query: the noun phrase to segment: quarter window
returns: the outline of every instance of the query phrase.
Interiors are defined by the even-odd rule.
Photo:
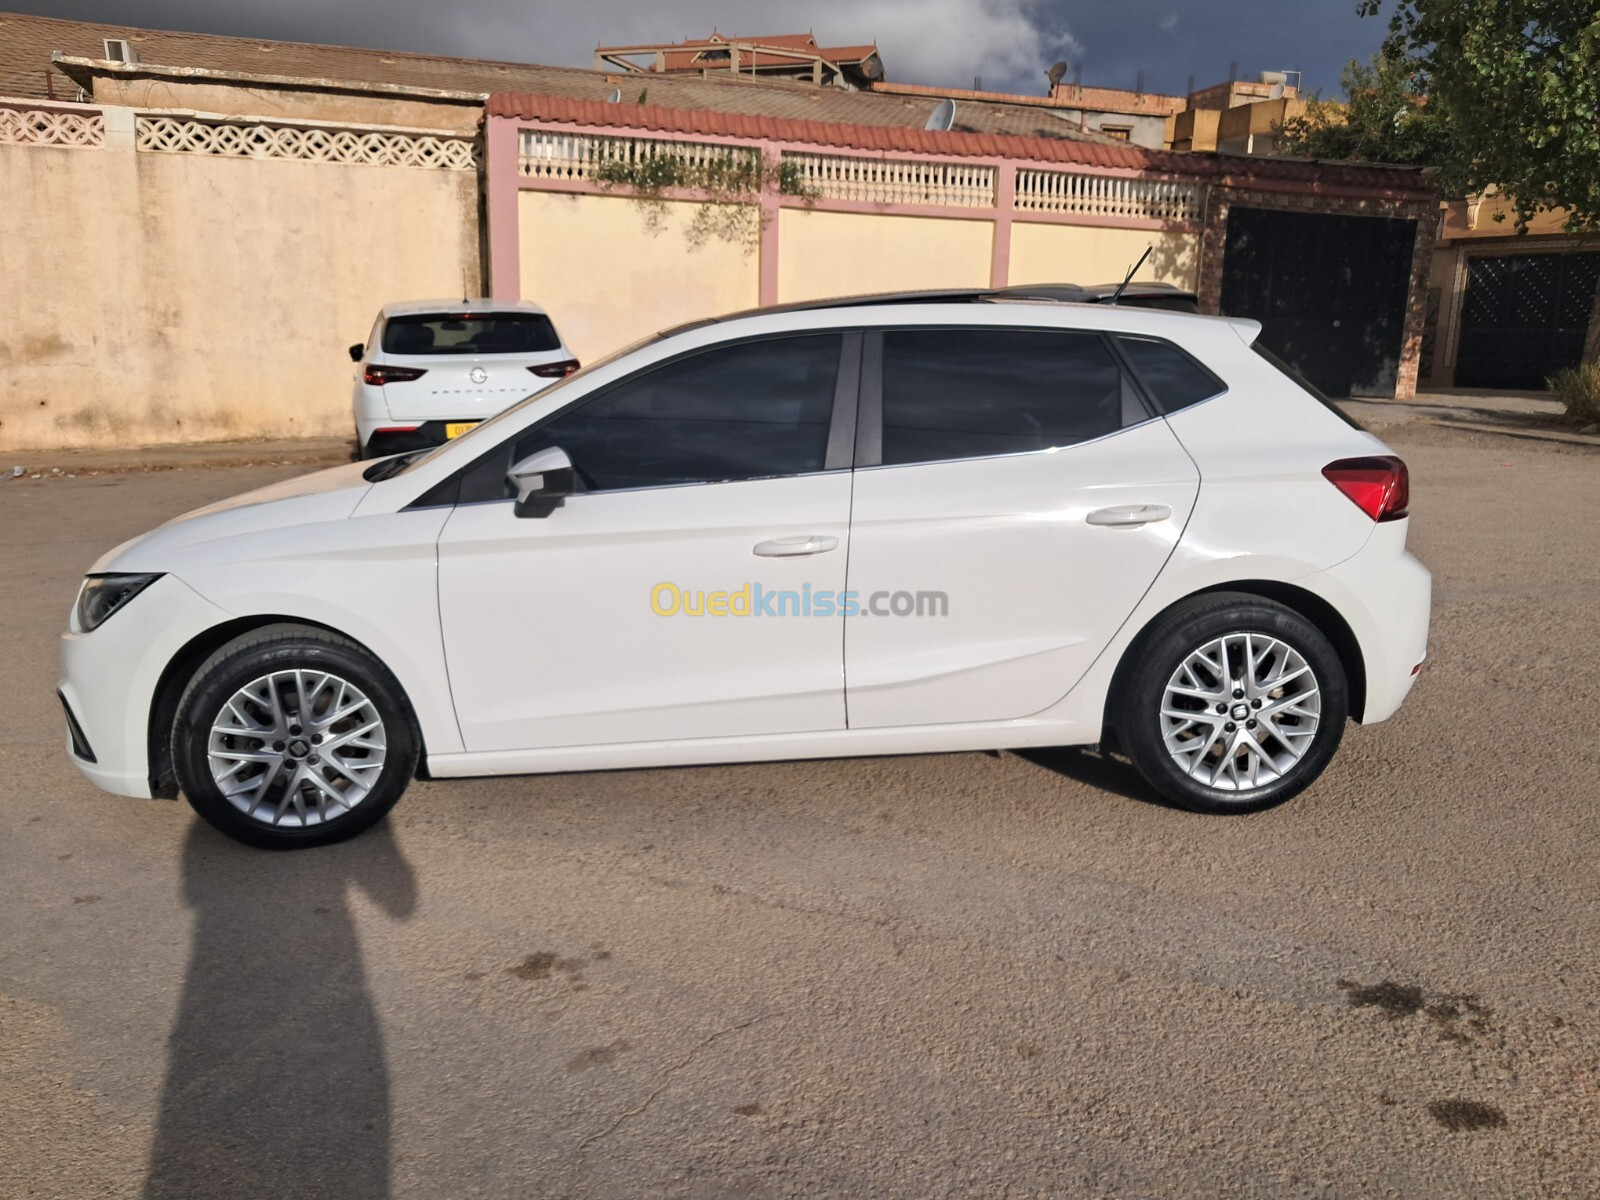
[[[1130,335],[1118,335],[1117,341],[1147,392],[1162,412],[1171,413],[1223,393],[1227,388],[1219,379],[1174,344],[1163,340]]]
[[[510,456],[514,462],[550,445],[567,451],[586,490],[597,491],[786,476],[823,470],[840,357],[841,335],[832,333],[742,343],[713,349],[651,369],[558,416],[519,440]]]
[[[1124,402],[1121,371],[1099,334],[1073,331],[984,329],[889,330],[883,337],[882,404],[882,463],[889,465],[1022,453],[1069,445],[1112,433],[1123,425]]]

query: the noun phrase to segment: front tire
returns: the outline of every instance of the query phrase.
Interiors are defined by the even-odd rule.
[[[396,803],[416,771],[421,743],[410,708],[394,676],[359,646],[326,630],[279,624],[254,631],[223,645],[200,666],[181,698],[172,734],[172,759],[183,794],[201,818],[237,841],[264,848],[285,849],[322,845],[350,838],[381,820]]]
[[[1135,646],[1130,669],[1119,684],[1113,716],[1120,741],[1147,782],[1170,801],[1195,812],[1251,813],[1282,803],[1313,783],[1338,748],[1349,709],[1348,683],[1339,656],[1326,636],[1300,614],[1271,600],[1240,593],[1216,593],[1200,597],[1163,616]]]

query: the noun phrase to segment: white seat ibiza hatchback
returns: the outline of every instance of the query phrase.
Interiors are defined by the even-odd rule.
[[[357,367],[352,385],[359,458],[374,458],[436,445],[458,436],[525,397],[576,371],[580,364],[562,340],[546,311],[533,303],[470,299],[390,304],[381,310],[365,344],[350,345],[348,353]]]
[[[967,301],[889,297],[766,310],[680,329],[598,363],[434,450],[323,471],[199,510],[115,549],[91,568],[64,636],[62,684],[72,760],[100,788],[131,796],[184,794],[203,818],[244,842],[284,848],[337,841],[379,821],[417,774],[443,777],[1116,742],[1155,789],[1182,806],[1215,813],[1260,810],[1305,789],[1331,760],[1347,719],[1381,722],[1400,706],[1425,655],[1431,577],[1406,551],[1408,475],[1401,461],[1253,347],[1255,323],[1101,305],[999,302],[978,292]]]

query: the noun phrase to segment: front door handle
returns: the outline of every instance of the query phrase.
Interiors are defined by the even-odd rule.
[[[789,537],[775,538],[759,543],[752,549],[755,555],[765,557],[783,557],[815,555],[835,549],[839,543],[838,538],[824,535],[798,535]]]
[[[1109,527],[1134,527],[1168,519],[1172,515],[1169,506],[1155,504],[1106,507],[1090,512],[1086,519],[1089,525]]]

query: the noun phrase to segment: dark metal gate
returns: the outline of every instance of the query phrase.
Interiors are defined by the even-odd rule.
[[[1319,215],[1235,207],[1228,216],[1220,310],[1226,315],[1250,317],[1262,322],[1261,344],[1292,365],[1330,396],[1394,396],[1401,353],[1416,233],[1415,220]]]
[[[1549,253],[1469,257],[1454,383],[1463,387],[1537,389],[1545,386],[1546,377],[1581,360],[1600,275],[1600,253]]]

